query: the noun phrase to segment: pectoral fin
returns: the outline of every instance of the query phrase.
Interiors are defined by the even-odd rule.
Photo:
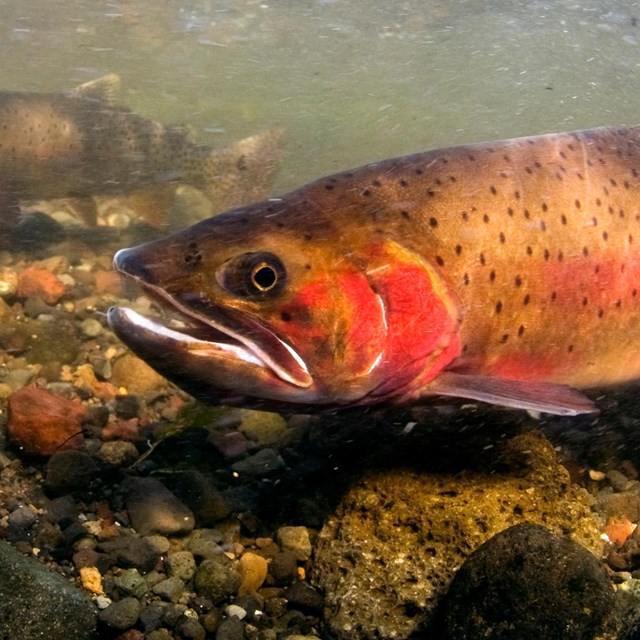
[[[429,384],[428,394],[463,398],[508,407],[566,416],[598,412],[597,408],[587,396],[569,386],[552,383],[529,381],[510,380],[494,377],[443,372]]]

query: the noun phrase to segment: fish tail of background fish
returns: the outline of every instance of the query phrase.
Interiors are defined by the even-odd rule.
[[[184,172],[184,181],[202,190],[212,202],[212,214],[267,197],[283,156],[284,131],[279,129],[265,131],[246,138],[221,149],[211,149],[203,146],[199,148],[202,155],[197,163],[190,161]]]

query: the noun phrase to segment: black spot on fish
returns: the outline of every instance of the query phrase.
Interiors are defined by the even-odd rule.
[[[423,170],[420,168],[416,168],[415,170],[415,174],[417,175],[421,175],[423,174]]]
[[[484,266],[486,261],[485,262],[485,257],[483,253],[481,252],[479,256],[480,263]]]
[[[518,329],[518,336],[522,336],[525,331],[525,329],[524,325],[520,325]]]
[[[398,182],[401,187],[408,187],[408,183],[406,180],[402,179],[400,179],[399,182]]]
[[[552,302],[556,300],[557,296],[557,292],[555,291],[553,291],[550,296],[550,299]]]
[[[617,183],[615,179],[611,178],[610,177],[609,182],[613,187],[617,187]]]
[[[582,249],[583,256],[587,257],[589,253],[589,251],[587,247],[585,245]]]
[[[522,279],[519,275],[515,277],[514,283],[516,287],[521,287],[522,283]]]
[[[332,184],[325,184],[324,186],[326,190],[330,191],[334,189],[334,185]]]
[[[461,216],[464,221],[468,221],[468,212],[464,211],[461,214]]]
[[[490,219],[488,215],[486,214],[483,215],[483,220],[485,223],[489,223]]]
[[[507,212],[510,217],[512,217],[514,216],[514,212],[513,208],[509,207],[508,206]]]
[[[566,225],[567,223],[567,219],[565,215],[563,213],[561,216],[561,221],[562,225]]]
[[[542,231],[546,231],[546,224],[544,220],[540,220],[540,228]]]
[[[618,299],[615,304],[615,306],[619,309],[621,306],[621,301],[622,300]]]
[[[584,297],[582,301],[582,305],[585,306],[589,305],[588,304],[588,298],[586,297]]]
[[[514,198],[517,200],[519,200],[521,196],[520,192],[516,190],[514,193]]]
[[[492,270],[489,275],[489,280],[490,282],[494,282],[496,277],[496,274],[494,270]]]
[[[492,195],[496,195],[497,194],[497,190],[496,190],[495,186],[491,185],[490,188],[490,193],[491,191]]]
[[[527,293],[523,299],[523,305],[526,306],[530,303],[530,295],[528,294]]]
[[[433,228],[437,227],[438,225],[438,221],[435,217],[431,217],[429,220],[429,225]]]
[[[567,351],[570,353],[572,353],[574,349],[574,347],[571,343],[567,348]]]
[[[381,182],[377,179],[374,179],[372,182],[372,186],[376,187],[380,187],[381,186]]]
[[[366,197],[370,196],[371,195],[371,191],[369,189],[365,189],[362,191],[362,195]]]
[[[582,208],[581,207],[581,203],[580,200],[576,199],[574,202],[575,207],[578,209]]]
[[[559,251],[558,254],[557,258],[559,262],[562,262],[564,260],[564,256],[562,251]]]
[[[408,220],[412,219],[411,218],[409,211],[403,210],[401,212],[402,217],[403,217]]]
[[[527,246],[526,251],[527,255],[531,256],[533,252],[533,250],[531,246]]]
[[[502,335],[500,342],[501,344],[505,344],[508,341],[509,335],[510,334],[506,333]]]
[[[463,284],[465,285],[469,285],[470,281],[469,277],[467,273],[464,273],[463,278]]]
[[[462,246],[459,244],[455,246],[455,251],[456,255],[460,255],[462,251]]]
[[[287,322],[291,321],[292,317],[290,312],[286,311],[282,311],[280,315],[282,321]]]
[[[525,218],[526,219],[530,219],[530,211],[529,213],[528,209],[524,209],[523,214]]]
[[[544,201],[541,206],[543,212],[547,212],[548,210],[548,206]]]
[[[601,318],[604,316],[604,311],[601,307],[598,311],[598,317]]]
[[[499,241],[504,244],[506,240],[505,236],[503,232],[500,232],[499,237]]]
[[[498,301],[495,306],[495,313],[498,314],[502,311],[502,308],[503,306],[501,301]]]
[[[603,239],[606,241],[608,240],[609,235],[607,231],[604,231],[602,234]]]
[[[309,241],[311,241],[313,238],[312,234],[306,233],[303,236],[304,240]]]
[[[544,257],[545,261],[549,260],[550,256],[550,253],[548,249],[545,249],[544,252]]]
[[[442,267],[445,263],[443,258],[442,257],[438,255],[437,257],[436,255],[436,261],[438,265]]]

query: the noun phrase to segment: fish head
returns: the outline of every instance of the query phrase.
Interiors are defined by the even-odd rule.
[[[431,263],[386,234],[364,232],[358,225],[339,224],[309,206],[302,215],[300,203],[264,202],[214,217],[160,240],[117,252],[114,268],[138,281],[154,298],[179,314],[181,324],[172,327],[142,316],[129,309],[117,307],[109,311],[109,324],[122,341],[161,373],[197,397],[209,401],[247,406],[313,405],[338,406],[372,403],[404,397],[433,377],[457,355],[458,308],[447,285]]]

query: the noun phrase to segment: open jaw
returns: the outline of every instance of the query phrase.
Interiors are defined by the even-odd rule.
[[[266,375],[274,380],[299,388],[311,387],[313,381],[303,360],[289,344],[258,320],[247,314],[201,301],[195,297],[184,303],[173,298],[162,289],[144,282],[140,282],[144,289],[165,306],[178,314],[181,324],[180,328],[171,328],[161,323],[159,319],[152,319],[125,307],[113,307],[108,313],[109,324],[116,334],[129,346],[153,364],[173,358],[164,356],[186,357],[211,361],[211,376],[216,377],[215,371],[216,363],[220,364],[225,375],[231,373],[235,368],[259,369],[262,377]]]

